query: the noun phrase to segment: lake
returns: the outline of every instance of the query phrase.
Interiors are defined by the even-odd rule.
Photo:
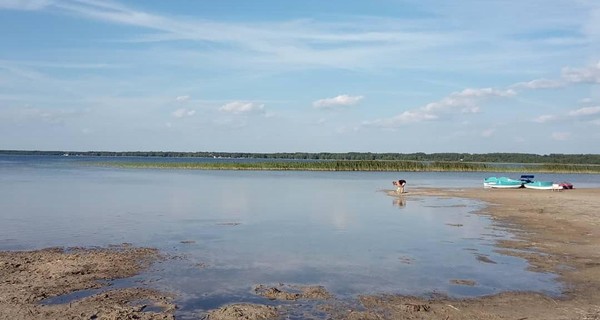
[[[264,303],[264,299],[253,295],[251,291],[256,284],[320,284],[337,296],[350,299],[360,294],[387,293],[422,295],[436,292],[458,297],[470,297],[515,290],[527,290],[559,295],[562,289],[554,274],[529,272],[526,260],[496,253],[495,241],[514,237],[510,230],[493,224],[489,217],[473,214],[484,205],[473,200],[426,197],[390,197],[381,190],[393,189],[392,180],[401,178],[408,181],[407,192],[416,187],[446,187],[451,188],[482,187],[482,179],[495,173],[311,172],[164,170],[124,169],[89,166],[99,158],[28,156],[0,156],[0,250],[22,250],[58,246],[106,246],[111,244],[130,243],[137,246],[155,247],[176,258],[159,263],[147,272],[121,283],[143,280],[153,287],[177,293],[180,313],[217,307],[223,303],[244,301]],[[539,180],[571,181],[576,187],[599,187],[600,175],[537,174]],[[453,279],[475,280],[475,286],[455,285]],[[102,158],[102,161],[122,161],[122,158]]]

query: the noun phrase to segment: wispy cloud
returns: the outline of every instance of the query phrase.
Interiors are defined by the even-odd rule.
[[[442,118],[444,114],[461,113],[476,113],[480,111],[480,106],[482,102],[490,98],[497,97],[511,97],[515,96],[523,89],[533,90],[540,89],[556,88],[583,83],[600,83],[600,62],[594,65],[583,68],[563,68],[562,75],[560,80],[545,79],[538,79],[525,82],[521,82],[510,85],[505,89],[483,88],[475,89],[469,88],[456,92],[452,93],[438,101],[429,103],[422,107],[416,109],[408,110],[387,119],[379,119],[363,122],[363,125],[369,126],[388,127],[395,127],[406,124],[438,119]],[[572,117],[577,116],[589,116],[600,114],[600,107],[587,107],[569,112],[568,115]],[[531,120],[540,123],[544,123],[557,120],[565,117],[565,115],[561,116],[553,115],[542,115]]]
[[[194,110],[183,108],[179,108],[181,109],[178,109],[172,113],[172,116],[176,118],[190,117],[194,115],[197,112]]]
[[[424,106],[417,109],[408,110],[390,118],[363,122],[363,125],[383,127],[396,127],[405,124],[439,119],[445,115],[460,113],[476,113],[480,111],[480,103],[485,100],[495,97],[511,97],[517,93],[511,89],[502,90],[490,88],[480,88],[478,89],[468,88],[458,92],[454,92],[438,101],[429,103]]]
[[[28,9],[45,9],[109,23],[144,28],[154,33],[145,32],[131,39],[132,42],[159,42],[184,40],[207,43],[223,53],[242,56],[256,64],[277,63],[288,65],[343,68],[354,69],[377,64],[398,65],[398,59],[389,56],[407,55],[427,49],[456,44],[462,40],[461,34],[453,34],[441,31],[426,24],[418,24],[411,20],[388,19],[360,16],[353,17],[352,21],[340,20],[325,22],[309,19],[298,19],[285,21],[255,22],[225,22],[207,19],[164,15],[140,10],[109,0],[63,0],[61,1],[41,1],[36,5],[27,5],[14,1],[7,1],[5,6],[23,10]]]
[[[569,113],[570,116],[577,116],[575,117],[587,116],[600,115],[600,106],[597,106],[593,107],[586,107],[571,111]]]
[[[190,96],[188,95],[180,95],[182,96],[178,96],[174,99],[177,101],[182,102],[188,101],[190,98]]]
[[[600,83],[600,62],[596,63],[598,64],[593,65],[583,68],[571,68],[567,67],[562,70],[562,77],[567,81],[573,83]]]
[[[225,104],[218,109],[223,112],[231,113],[236,114],[243,114],[264,113],[265,111],[264,104],[259,104],[251,102],[239,101],[236,101]]]
[[[546,89],[563,87],[565,85],[564,82],[555,80],[543,79],[535,79],[537,80],[532,80],[527,82],[523,82],[517,83],[511,86],[511,88],[518,89]]]
[[[312,103],[315,108],[329,108],[343,106],[351,106],[356,104],[363,100],[364,96],[352,96],[344,94],[345,95],[339,95],[332,98],[328,98],[317,100]]]
[[[532,121],[535,122],[540,123],[544,123],[557,120],[559,118],[555,115],[542,115],[537,117]]]
[[[259,66],[273,64],[290,68],[323,67],[359,70],[374,68],[412,68],[433,69],[448,68],[448,64],[438,52],[469,53],[469,59],[453,59],[452,69],[456,70],[456,62],[463,68],[477,69],[483,64],[488,69],[495,67],[505,67],[502,57],[511,56],[511,61],[536,61],[547,52],[531,48],[540,45],[531,38],[517,40],[514,35],[494,26],[503,24],[484,22],[481,16],[470,16],[471,10],[458,10],[459,6],[442,6],[444,10],[437,12],[440,8],[426,6],[428,11],[437,16],[435,24],[431,19],[395,19],[357,15],[349,19],[340,16],[326,22],[313,19],[296,19],[284,21],[248,22],[219,21],[208,18],[194,18],[156,13],[139,9],[110,0],[63,0],[59,1],[41,0],[18,1],[14,0],[0,0],[4,3],[4,7],[23,10],[46,9],[51,11],[114,24],[144,28],[144,32],[125,40],[133,42],[161,42],[185,40],[210,44],[211,52],[207,53],[207,59],[214,59],[214,52],[219,52],[219,56],[233,55],[237,59],[222,59],[218,61],[233,61],[232,65],[240,67]],[[522,16],[520,23],[525,30],[544,30],[548,27],[572,29],[572,17],[565,17],[561,6],[544,11],[543,20],[539,14],[532,20],[528,15],[538,10],[527,10],[532,6],[516,2],[507,8],[496,3],[483,6],[475,1],[468,1],[466,6],[488,11],[488,6],[505,13],[519,11]],[[445,30],[439,28],[440,23],[450,23],[456,19],[456,14],[475,23],[470,27],[465,26]],[[573,39],[562,35],[559,40],[567,47],[574,41],[588,43],[582,34]],[[479,41],[488,43],[491,35],[495,40],[490,52],[476,45]],[[579,4],[573,11],[585,12],[582,8],[588,9],[588,5]],[[497,19],[484,14],[487,19]]]
[[[570,121],[568,122],[577,121],[589,121],[593,123],[595,121],[600,120],[600,106],[596,106],[592,107],[585,107],[573,110],[566,112],[561,115],[542,115],[532,120],[535,122],[541,123],[545,123],[555,121]]]
[[[485,88],[475,89],[467,88],[462,91],[453,93],[439,101],[430,103],[424,106],[421,110],[428,112],[442,112],[451,109],[457,109],[464,113],[475,113],[479,111],[479,102],[490,97],[508,97],[513,96],[517,93],[511,89],[501,90],[490,88]]]

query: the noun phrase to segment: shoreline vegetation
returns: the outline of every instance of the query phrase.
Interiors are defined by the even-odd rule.
[[[414,172],[486,172],[509,173],[567,173],[600,174],[600,154],[553,154],[545,155],[518,153],[493,153],[481,154],[459,153],[434,153],[430,154],[420,153],[362,153],[358,152],[338,153],[305,153],[301,152],[289,153],[247,153],[225,152],[169,152],[125,151],[121,152],[103,151],[39,151],[17,150],[0,150],[0,155],[15,156],[47,156],[96,157],[100,159],[110,157],[131,159],[131,161],[106,161],[88,162],[87,165],[136,169],[185,169],[208,170],[260,170],[283,171],[391,171]],[[195,159],[190,161],[182,160],[174,161],[165,159]]]
[[[125,162],[93,162],[88,164],[91,165],[129,169],[177,169],[200,170],[254,170],[277,171],[381,171],[416,172],[500,172],[511,173],[516,172],[539,173],[569,173],[600,174],[600,165],[539,164],[523,164],[503,165],[484,163],[446,162],[393,161],[371,160],[316,161],[284,161],[238,162],[232,162],[145,162],[141,161]]]
[[[278,159],[283,160],[313,160],[317,161],[328,160],[345,161],[349,160],[372,161],[376,160],[395,161],[436,162],[492,163],[507,164],[559,164],[600,165],[600,154],[549,154],[545,155],[522,153],[485,153],[481,154],[465,153],[382,153],[360,152],[333,153],[325,152],[314,153],[298,152],[262,153],[226,152],[183,152],[161,151],[50,151],[25,150],[0,150],[0,155],[58,156],[117,157],[181,158],[263,159],[268,160]]]

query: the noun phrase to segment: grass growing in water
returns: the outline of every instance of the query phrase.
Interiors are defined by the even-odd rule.
[[[287,170],[296,171],[392,171],[415,172],[519,172],[546,173],[600,173],[600,166],[594,165],[579,165],[549,164],[502,166],[482,163],[452,162],[434,162],[404,161],[348,160],[346,161],[282,161],[248,162],[191,162],[187,163],[179,162],[108,162],[94,163],[93,165],[124,168],[134,168],[181,169],[216,170],[270,170],[283,171]]]

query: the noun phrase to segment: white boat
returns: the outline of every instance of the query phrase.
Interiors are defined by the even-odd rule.
[[[547,181],[535,181],[533,182],[524,184],[525,188],[531,189],[542,190],[559,190],[563,188],[563,187],[558,184],[554,184],[553,182]]]

